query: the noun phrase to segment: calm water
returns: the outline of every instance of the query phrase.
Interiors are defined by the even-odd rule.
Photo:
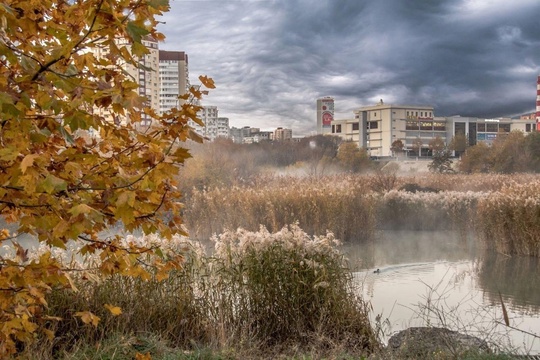
[[[348,245],[344,248],[354,268],[358,269],[354,274],[365,300],[369,301],[373,309],[372,320],[380,323],[386,339],[394,333],[410,326],[443,326],[483,338],[506,349],[517,349],[522,353],[540,354],[540,259],[527,257],[509,257],[474,249],[472,238],[464,239],[451,232],[383,232],[377,240],[367,245]],[[501,300],[507,311],[511,328],[505,326]]]

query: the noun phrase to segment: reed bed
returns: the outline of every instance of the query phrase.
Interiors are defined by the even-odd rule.
[[[321,235],[330,230],[340,239],[364,239],[372,237],[376,218],[371,195],[365,196],[367,188],[353,178],[349,177],[340,181],[336,178],[319,181],[310,178],[304,179],[296,178],[276,179],[276,183],[268,182],[260,182],[255,186],[248,186],[210,189],[193,192],[184,214],[191,237],[197,239],[207,239],[228,229],[244,228],[255,232],[262,225],[272,231],[277,231],[288,224],[297,222],[310,235]]]
[[[540,176],[531,174],[503,175],[424,174],[411,176],[379,173],[371,175],[349,175],[321,177],[263,177],[254,179],[250,184],[229,188],[215,188],[195,191],[186,207],[185,218],[191,237],[198,239],[208,239],[214,234],[241,227],[255,232],[261,224],[275,232],[288,223],[298,222],[309,235],[320,235],[330,230],[342,241],[370,241],[378,229],[416,230],[455,230],[464,235],[475,230],[483,246],[503,253],[540,256],[540,220],[539,199]]]
[[[73,275],[79,291],[53,290],[47,297],[47,315],[51,317],[49,328],[56,334],[52,340],[40,339],[28,349],[27,354],[31,359],[38,348],[41,359],[70,357],[76,351],[94,346],[98,349],[112,337],[130,339],[130,351],[135,351],[141,343],[132,339],[156,337],[169,347],[191,351],[202,348],[214,349],[218,352],[234,349],[251,354],[285,353],[289,349],[326,354],[343,351],[356,354],[369,354],[380,345],[370,326],[367,306],[356,294],[352,277],[337,241],[331,233],[317,237],[308,236],[296,223],[273,233],[262,227],[255,233],[240,229],[226,232],[213,238],[215,249],[207,253],[199,243],[178,237],[166,242],[154,236],[127,240],[160,244],[165,252],[175,251],[183,255],[185,260],[182,269],[171,271],[168,278],[163,280],[115,276],[97,278],[83,268],[99,264],[99,254],[73,260],[70,254],[55,250],[54,256],[61,258],[73,269],[80,268]],[[89,310],[100,318],[98,326],[86,325],[75,314]],[[121,314],[112,314],[104,304],[121,307]],[[43,247],[32,253],[36,255],[51,249]]]
[[[477,226],[479,230],[479,238],[486,247],[493,248],[498,252],[505,254],[514,254],[540,257],[540,180],[526,184],[513,184],[491,194],[480,201],[477,210]]]

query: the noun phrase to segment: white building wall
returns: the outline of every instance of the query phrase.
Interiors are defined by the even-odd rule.
[[[159,110],[161,114],[173,108],[178,108],[186,101],[178,98],[179,96],[187,93],[190,85],[189,81],[188,62],[188,56],[184,52],[176,51],[165,51],[161,50],[159,53],[159,69],[160,87]]]

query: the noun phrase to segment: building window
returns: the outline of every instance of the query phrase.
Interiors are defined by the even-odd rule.
[[[332,125],[332,133],[335,133],[335,125]]]
[[[466,133],[466,124],[463,122],[455,122],[454,126],[454,130],[456,135],[465,135]]]
[[[336,125],[336,130],[335,128],[336,132],[337,133],[341,133],[341,125]]]
[[[478,123],[478,132],[485,132],[486,128],[485,123]]]
[[[430,121],[421,121],[420,124],[420,130],[423,130],[428,131],[433,129],[433,123]]]
[[[433,121],[433,130],[436,131],[444,131],[446,130],[446,126],[444,122],[439,122],[435,121],[434,123]]]
[[[352,126],[352,130],[354,131],[358,131],[359,129],[359,123],[353,123]]]
[[[419,130],[419,122],[414,120],[407,120],[406,125],[406,130]]]
[[[491,132],[495,133],[498,132],[498,123],[487,123],[486,126],[486,132]]]
[[[378,122],[376,121],[371,121],[367,123],[367,129],[377,129],[378,127]]]
[[[526,132],[531,132],[531,124],[526,124]]]
[[[507,133],[511,132],[510,131],[510,124],[499,124],[499,131],[503,131]]]

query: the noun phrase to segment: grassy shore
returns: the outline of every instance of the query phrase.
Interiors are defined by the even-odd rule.
[[[172,247],[185,258],[182,270],[173,270],[166,279],[113,276],[103,279],[93,278],[91,270],[74,273],[78,291],[52,290],[47,299],[48,328],[54,332],[54,339],[38,338],[35,344],[23,350],[23,357],[38,359],[59,359],[132,358],[136,352],[143,354],[148,352],[158,358],[267,358],[268,354],[293,357],[299,354],[313,354],[317,357],[346,353],[358,357],[372,353],[380,346],[368,319],[368,306],[356,295],[352,275],[332,233],[321,236],[311,237],[294,224],[272,233],[263,228],[255,232],[243,230],[227,231],[213,238],[215,249],[208,255],[198,243],[176,237],[172,242],[164,242],[159,246]],[[82,323],[79,313],[89,311],[99,318],[97,326]],[[159,245],[159,239],[152,237],[146,239],[126,239],[126,241],[146,241]],[[99,256],[84,259],[85,266],[99,263]],[[69,266],[76,268],[78,262],[71,261]],[[90,354],[103,354],[101,358]]]

